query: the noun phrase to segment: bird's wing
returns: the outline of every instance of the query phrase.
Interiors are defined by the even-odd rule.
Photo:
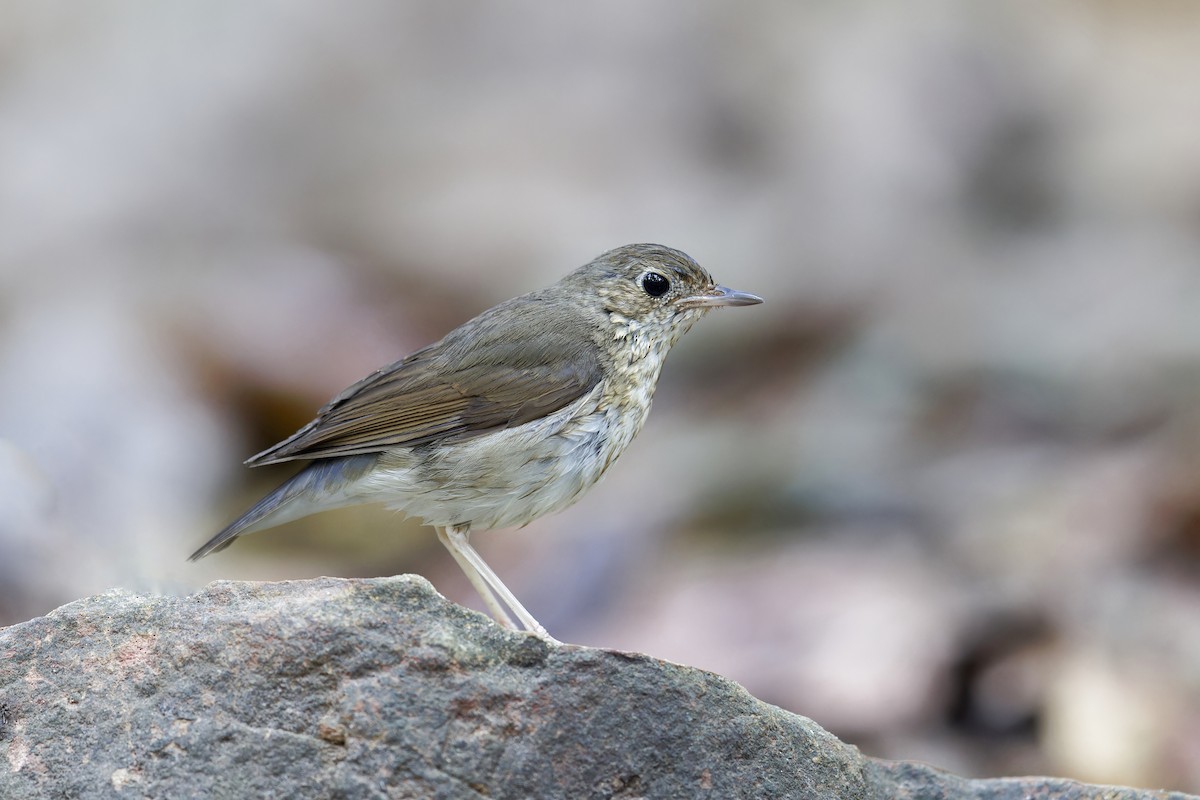
[[[499,429],[518,426],[550,414],[589,392],[603,377],[598,351],[587,331],[572,322],[551,327],[521,325],[537,307],[505,314],[503,306],[474,321],[482,324],[458,329],[441,341],[371,375],[339,394],[319,412],[317,417],[291,437],[246,461],[252,467],[298,459],[335,457],[378,452],[399,446],[410,447],[442,440],[461,440]]]

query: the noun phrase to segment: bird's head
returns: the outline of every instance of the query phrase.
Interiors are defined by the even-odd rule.
[[[614,337],[638,336],[669,347],[703,314],[717,307],[749,305],[763,302],[760,297],[719,285],[708,272],[684,252],[658,244],[631,244],[608,251],[566,277],[560,285],[583,303],[606,314],[613,325]]]

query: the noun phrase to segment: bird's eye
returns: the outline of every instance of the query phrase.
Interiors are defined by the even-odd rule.
[[[641,286],[646,293],[653,297],[660,297],[666,293],[670,287],[670,281],[663,275],[657,272],[646,272],[641,279]]]

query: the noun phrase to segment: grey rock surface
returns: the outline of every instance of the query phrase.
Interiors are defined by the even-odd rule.
[[[809,720],[756,700],[735,683],[707,672],[634,654],[548,644],[530,635],[504,632],[484,617],[443,600],[421,577],[368,580],[327,579],[267,584],[220,582],[186,598],[144,597],[117,590],[66,605],[44,617],[0,630],[0,798],[742,798],[1185,798],[1182,794],[1091,786],[1053,779],[965,780],[922,765],[868,759]]]

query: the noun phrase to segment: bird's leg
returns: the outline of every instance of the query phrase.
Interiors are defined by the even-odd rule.
[[[551,642],[557,642],[520,602],[469,543],[469,528],[465,526],[449,526],[438,530],[439,539],[447,547],[496,618],[503,624],[511,622],[500,601],[514,614],[526,629]]]
[[[498,623],[503,627],[515,630],[517,628],[505,608],[495,596],[484,577],[479,573],[450,537],[450,532],[460,530],[454,527],[436,528],[438,538],[449,551]],[[461,536],[465,540],[465,530]]]

